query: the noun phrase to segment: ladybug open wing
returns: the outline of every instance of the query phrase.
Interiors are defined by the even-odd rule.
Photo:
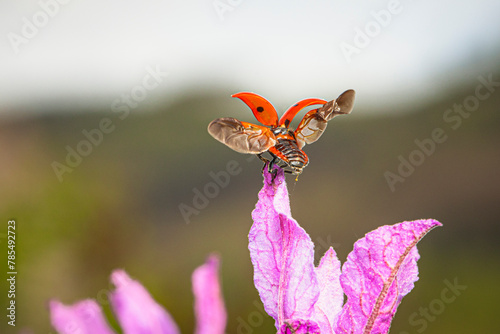
[[[208,131],[214,138],[236,151],[241,153],[256,154],[263,153],[276,144],[276,138],[272,131],[268,128],[250,123],[240,121],[234,118],[220,118],[211,122],[208,127]]]
[[[313,98],[309,98],[300,101],[291,106],[282,116],[279,121],[279,126],[284,125],[288,128],[291,122],[298,112],[304,108],[312,105],[319,104],[323,105],[324,104],[328,102],[326,101],[321,99]]]
[[[242,92],[232,95],[232,97],[236,97],[240,99],[251,108],[252,111],[257,120],[264,125],[274,127],[278,127],[278,116],[276,111],[274,107],[268,100],[261,96],[254,93],[248,92]]]
[[[354,103],[355,95],[355,91],[351,89],[341,94],[337,99],[327,102],[323,107],[318,109],[318,113],[321,117],[327,121],[331,120],[335,116],[344,114],[348,114],[352,111]]]
[[[336,99],[328,102],[320,108],[309,111],[304,117],[295,131],[295,135],[300,149],[306,144],[310,144],[318,140],[326,128],[327,122],[337,115],[348,114],[352,111],[354,102],[355,94],[355,90],[347,90]]]
[[[318,140],[326,128],[328,122],[318,115],[319,109],[315,109],[310,111],[304,116],[299,125],[295,131],[295,134],[298,145],[300,149],[306,144],[310,144]]]

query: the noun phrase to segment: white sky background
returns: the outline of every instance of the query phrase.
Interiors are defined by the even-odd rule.
[[[60,101],[74,100],[76,104],[93,104],[108,107],[112,100],[141,82],[147,66],[158,66],[170,74],[156,93],[173,100],[184,88],[194,89],[219,83],[230,94],[240,91],[253,91],[266,97],[280,109],[306,97],[334,98],[345,89],[356,88],[358,102],[366,104],[412,101],[433,96],[440,89],[456,82],[492,72],[499,64],[484,64],[483,59],[493,58],[500,49],[500,1],[491,0],[463,1],[400,0],[400,13],[393,15],[387,26],[382,26],[379,34],[370,38],[371,42],[348,62],[340,47],[342,41],[354,46],[355,28],[363,29],[371,22],[376,22],[370,12],[386,10],[390,1],[281,1],[219,0],[233,8],[220,17],[214,7],[214,0],[170,1],[148,0],[142,1],[120,0],[101,1],[91,0],[67,0],[38,32],[16,48],[9,39],[12,33],[21,36],[25,18],[34,23],[33,16],[44,10],[38,0],[10,1],[0,2],[0,113],[35,105],[41,101],[56,104]],[[484,65],[478,73],[457,72],[460,64],[475,62]],[[43,3],[58,3],[53,0],[42,0]]]

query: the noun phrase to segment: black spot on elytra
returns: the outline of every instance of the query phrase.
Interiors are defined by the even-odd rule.
[[[290,120],[288,119],[286,119],[284,124],[287,128],[289,126],[290,122]]]
[[[265,109],[261,106],[260,106],[255,109],[259,112],[263,112],[264,110]]]

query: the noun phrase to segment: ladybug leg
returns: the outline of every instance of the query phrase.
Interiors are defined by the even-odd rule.
[[[268,163],[268,159],[264,158],[266,157],[263,157],[261,153],[257,154],[256,154],[260,160],[266,163],[267,161]]]
[[[274,180],[277,174],[277,170],[273,170],[273,165],[277,165],[282,168],[285,173],[289,174],[293,174],[293,171],[287,170],[288,165],[287,164],[279,163],[276,162],[278,159],[275,155],[271,153],[272,157],[271,161],[260,154],[257,154],[258,158],[262,161],[264,162],[264,166],[262,168],[262,174],[267,164],[268,172],[273,175],[272,182],[274,182]]]
[[[267,164],[268,172],[274,175],[273,176],[272,182],[273,181],[276,176],[277,171],[273,171],[273,167],[277,158],[275,155],[272,155],[272,160],[270,160],[262,156],[262,154],[257,154],[260,160],[264,162],[264,164],[262,168],[262,174]]]
[[[266,165],[269,161],[268,159],[262,156],[262,154],[258,153],[260,154],[257,154],[258,158],[262,161],[265,163],[264,164],[261,171],[263,173],[266,166]]]
[[[273,168],[274,164],[275,166],[276,156],[273,155],[273,159],[269,162],[268,167],[268,172],[273,174],[275,177],[276,173],[274,170],[273,172]]]
[[[272,155],[273,157],[271,161],[269,161],[268,168],[268,172],[272,174],[272,181],[274,184],[274,181],[277,175],[277,170],[273,170],[273,167],[276,163],[277,158],[273,153]],[[278,165],[279,167],[279,164]]]

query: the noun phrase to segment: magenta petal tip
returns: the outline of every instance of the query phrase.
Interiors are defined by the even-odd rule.
[[[195,302],[194,306],[196,318],[196,325],[195,334],[215,334],[224,333],[227,320],[227,316],[218,275],[220,259],[216,254],[211,254],[204,264],[200,266],[193,272],[192,277],[193,292],[195,297]]]
[[[116,290],[110,294],[110,298],[113,308],[122,328],[125,333],[151,333],[176,334],[180,331],[170,315],[155,301],[144,287],[137,281],[130,278],[124,270],[116,270],[111,274],[111,279],[116,288]]]
[[[67,306],[56,300],[51,300],[49,303],[50,314],[52,326],[61,334],[85,333],[106,334],[112,334],[114,332],[109,326],[105,319],[100,306],[93,300],[84,300],[72,305]]]

